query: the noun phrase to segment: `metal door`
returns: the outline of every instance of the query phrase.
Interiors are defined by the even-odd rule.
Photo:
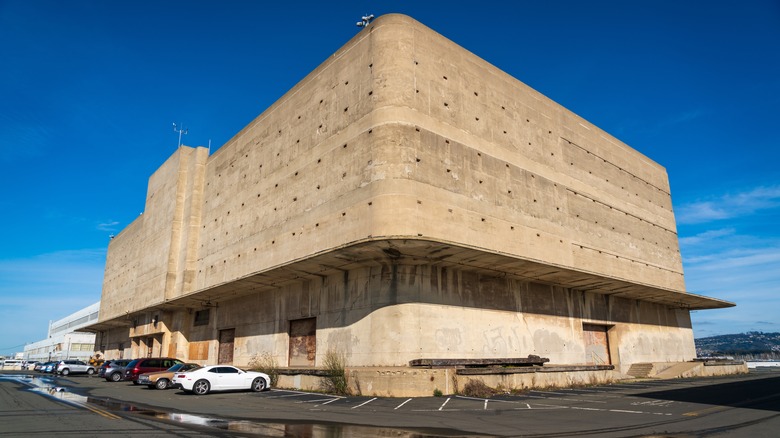
[[[316,355],[316,318],[306,318],[308,319],[294,320],[290,321],[289,348],[289,366],[314,366]]]
[[[611,359],[609,351],[608,331],[609,327],[604,325],[583,324],[583,331],[585,340],[586,364],[607,365],[611,364]]]
[[[219,331],[219,337],[218,364],[232,364],[233,361],[234,347],[235,329],[228,329]]]

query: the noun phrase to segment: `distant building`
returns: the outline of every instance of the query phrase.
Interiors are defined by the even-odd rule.
[[[43,361],[73,359],[88,360],[95,354],[95,333],[82,331],[84,328],[97,322],[99,318],[100,301],[59,320],[50,323],[46,339],[25,345],[23,360],[34,361]]]
[[[149,179],[145,212],[109,243],[99,322],[91,326],[106,356],[173,356],[190,361],[245,365],[256,355],[268,353],[283,367],[321,367],[328,350],[343,353],[349,367],[406,366],[414,359],[447,358],[479,359],[542,356],[557,364],[611,364],[622,373],[638,362],[685,362],[696,357],[689,310],[729,307],[734,304],[686,292],[668,178],[664,168],[583,119],[409,17],[386,14],[367,27],[211,156],[206,148],[180,147]]]

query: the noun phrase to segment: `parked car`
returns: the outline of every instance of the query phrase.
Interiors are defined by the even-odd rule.
[[[95,374],[96,370],[94,366],[90,365],[85,362],[78,360],[64,360],[57,363],[56,368],[56,373],[61,375],[66,376],[70,374],[86,374],[91,375]]]
[[[155,388],[163,390],[172,386],[171,381],[175,373],[179,372],[179,373],[193,370],[199,368],[200,365],[192,363],[178,363],[166,370],[162,371],[141,374],[138,378],[138,383],[141,384],[146,385],[150,388]]]
[[[194,393],[198,395],[203,395],[213,391],[238,390],[250,390],[258,392],[268,389],[270,386],[270,377],[265,373],[250,371],[246,371],[233,366],[225,365],[212,365],[181,373],[175,373],[173,380],[174,387],[180,387],[185,391]]]
[[[56,371],[56,367],[58,363],[59,362],[53,361],[52,362],[48,362],[46,363],[42,366],[40,371],[44,373],[52,373]]]
[[[124,374],[124,380],[133,382],[133,384],[138,385],[138,376],[145,373],[168,370],[167,369],[178,363],[182,363],[182,361],[174,358],[144,358],[132,360],[126,367]]]
[[[38,371],[40,372],[42,367],[45,366],[46,362],[39,362],[35,364],[33,369],[34,371]]]
[[[98,368],[98,376],[106,379],[106,381],[110,381],[117,382],[123,380],[124,372],[127,366],[131,361],[131,359],[115,359],[106,361]]]
[[[12,359],[7,359],[0,361],[0,366],[4,369],[12,369],[16,368],[21,369],[23,362],[22,360]]]

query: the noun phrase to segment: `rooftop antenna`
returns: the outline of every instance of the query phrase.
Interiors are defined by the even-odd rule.
[[[367,14],[363,16],[362,17],[362,21],[357,22],[356,25],[359,27],[363,28],[369,25],[371,21],[375,18],[373,14]]]
[[[178,137],[178,147],[181,147],[182,141],[181,142],[182,134],[184,134],[184,135],[188,134],[188,129],[187,129],[182,126],[180,127],[179,128],[175,122],[173,124],[173,128],[174,132],[178,132],[179,136]]]

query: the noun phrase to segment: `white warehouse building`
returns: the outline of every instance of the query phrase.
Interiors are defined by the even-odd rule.
[[[56,321],[50,322],[47,338],[43,340],[27,344],[24,350],[24,359],[28,361],[47,361],[73,359],[88,361],[95,351],[95,334],[79,330],[97,321],[99,316],[100,301]]]

